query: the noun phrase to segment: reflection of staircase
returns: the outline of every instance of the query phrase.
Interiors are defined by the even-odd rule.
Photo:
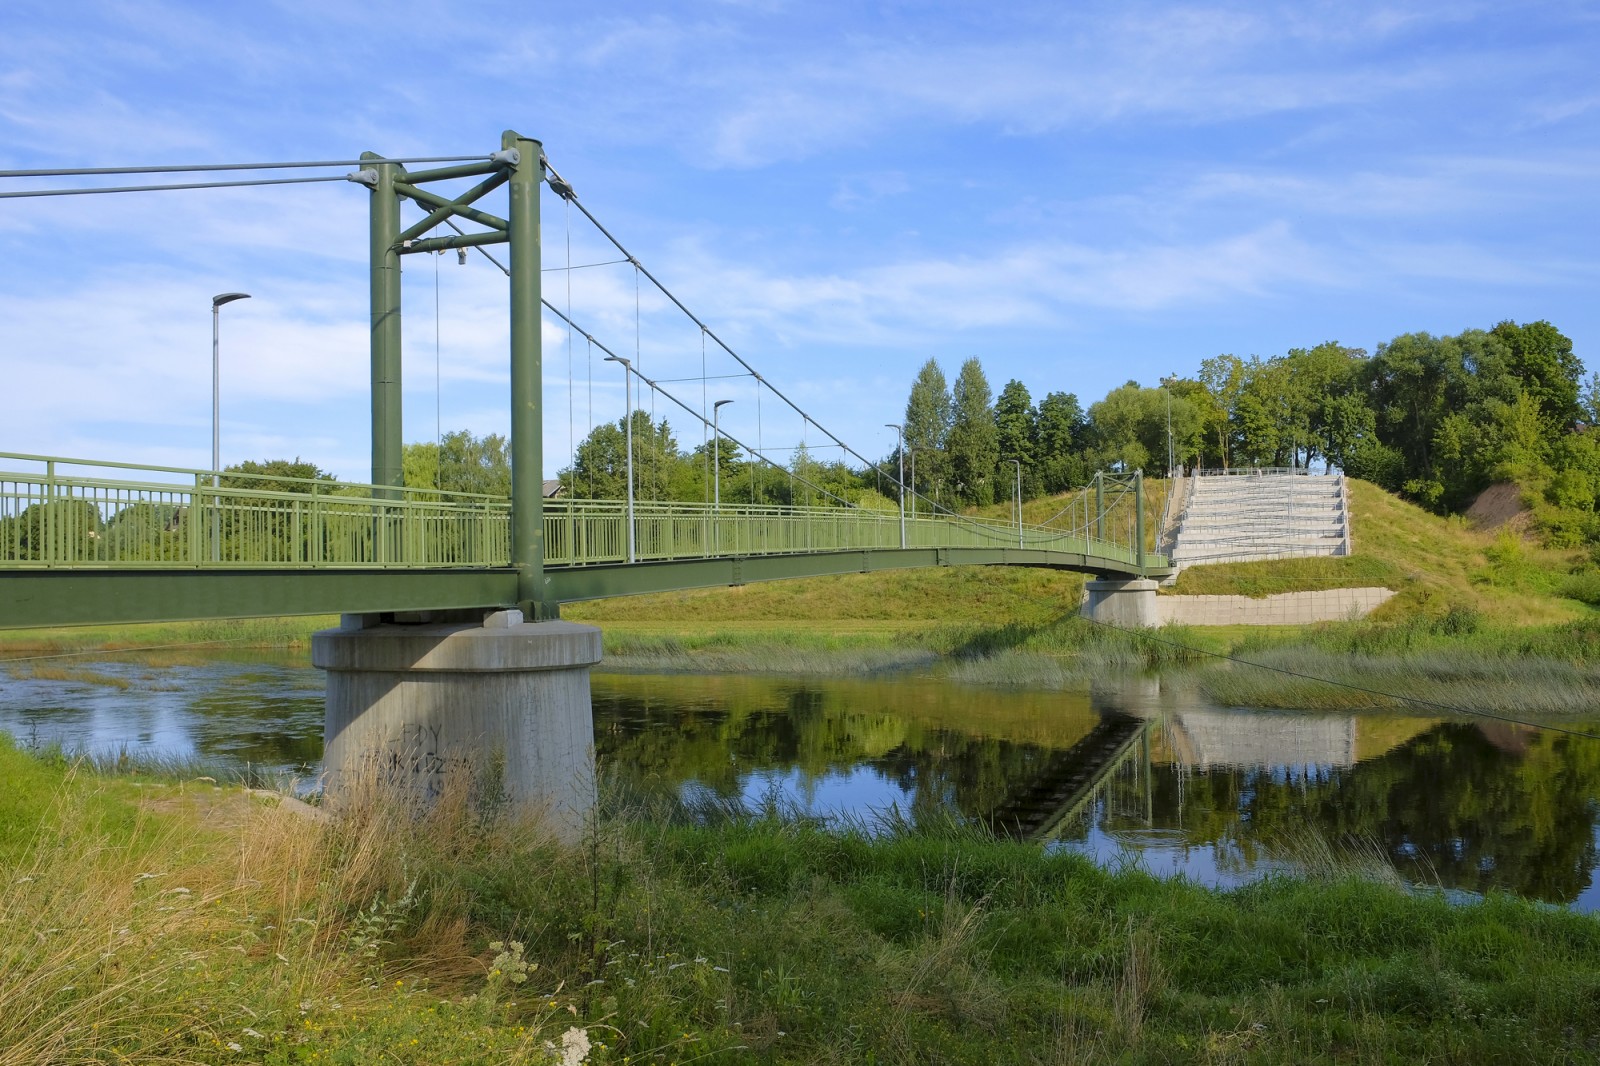
[[[1192,477],[1191,488],[1173,539],[1171,558],[1176,568],[1206,563],[1276,559],[1300,556],[1351,554],[1346,487],[1343,476],[1263,471]]]
[[[1137,743],[1147,726],[1145,720],[1122,714],[1111,714],[1102,718],[1091,731],[1069,749],[1053,752],[1036,777],[1024,787],[1012,793],[1006,802],[992,811],[988,819],[995,832],[1022,839],[1040,839],[1073,816]]]

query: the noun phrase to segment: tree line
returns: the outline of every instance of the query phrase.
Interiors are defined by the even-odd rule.
[[[902,421],[903,443],[873,465],[821,457],[799,444],[785,469],[748,454],[726,437],[685,449],[667,420],[632,411],[634,489],[637,499],[793,505],[893,507],[901,459],[907,485],[929,503],[953,509],[1008,501],[1019,487],[1024,500],[1081,488],[1097,470],[1143,470],[1148,477],[1201,468],[1278,467],[1343,470],[1438,512],[1460,511],[1488,484],[1507,480],[1521,485],[1542,531],[1558,545],[1600,541],[1600,441],[1590,429],[1600,420],[1600,375],[1585,376],[1570,339],[1548,322],[1503,323],[1450,336],[1404,333],[1369,352],[1332,341],[1267,357],[1219,354],[1148,386],[1130,380],[1085,407],[1073,391],[1051,388],[1036,403],[1028,385],[1013,378],[995,396],[978,357],[963,361],[952,384],[936,360],[924,362],[910,384]],[[407,486],[505,495],[511,483],[506,439],[462,430],[404,450]],[[622,418],[593,428],[559,476],[566,495],[618,500],[626,494],[628,423]]]

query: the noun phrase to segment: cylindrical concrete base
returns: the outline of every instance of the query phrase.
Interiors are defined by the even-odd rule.
[[[312,663],[327,672],[324,762],[331,799],[363,779],[430,801],[456,785],[508,803],[517,811],[542,815],[563,838],[576,839],[594,810],[595,796],[589,669],[601,659],[601,632],[595,627],[551,621],[487,628],[481,625],[388,625],[320,631],[313,638]]]
[[[1157,581],[1148,579],[1103,579],[1085,581],[1085,597],[1080,613],[1084,617],[1121,628],[1141,628],[1159,626],[1156,595]]]

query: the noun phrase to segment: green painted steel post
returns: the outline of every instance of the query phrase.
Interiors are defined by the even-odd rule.
[[[395,181],[403,176],[402,168],[369,151],[360,156],[376,174],[376,181],[370,186],[371,402],[372,465],[371,480],[374,485],[400,487],[403,483],[403,453],[401,396],[401,257],[397,242],[401,227],[400,200],[394,189]]]
[[[1145,513],[1142,469],[1135,472],[1135,525],[1136,557],[1139,573],[1142,578],[1146,568],[1145,527]]]
[[[46,490],[45,505],[40,520],[41,542],[38,547],[39,559],[49,565],[54,565],[56,561],[57,517],[57,495],[56,464],[50,460],[46,465]]]
[[[541,143],[509,130],[502,134],[502,150],[518,152],[509,183],[509,223],[511,314],[511,455],[512,479],[511,562],[518,575],[518,602],[529,619],[557,618],[558,608],[545,589],[544,567],[542,423],[541,264],[539,199],[543,168]]]
[[[1103,472],[1097,471],[1095,477],[1095,496],[1094,535],[1096,540],[1104,540],[1104,493]]]

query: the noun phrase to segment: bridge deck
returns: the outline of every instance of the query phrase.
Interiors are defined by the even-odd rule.
[[[516,580],[509,566],[509,502],[501,498],[231,474],[214,484],[211,472],[0,454],[0,462],[35,470],[0,472],[0,627],[490,606],[515,602]],[[1119,541],[1053,527],[1021,527],[949,515],[907,518],[903,549],[899,513],[859,509],[641,502],[635,505],[633,562],[629,563],[627,505],[611,500],[558,500],[545,503],[543,526],[547,583],[556,602],[786,578],[935,565],[1022,565],[1117,575],[1162,574],[1168,560],[1135,551],[1129,537]]]

